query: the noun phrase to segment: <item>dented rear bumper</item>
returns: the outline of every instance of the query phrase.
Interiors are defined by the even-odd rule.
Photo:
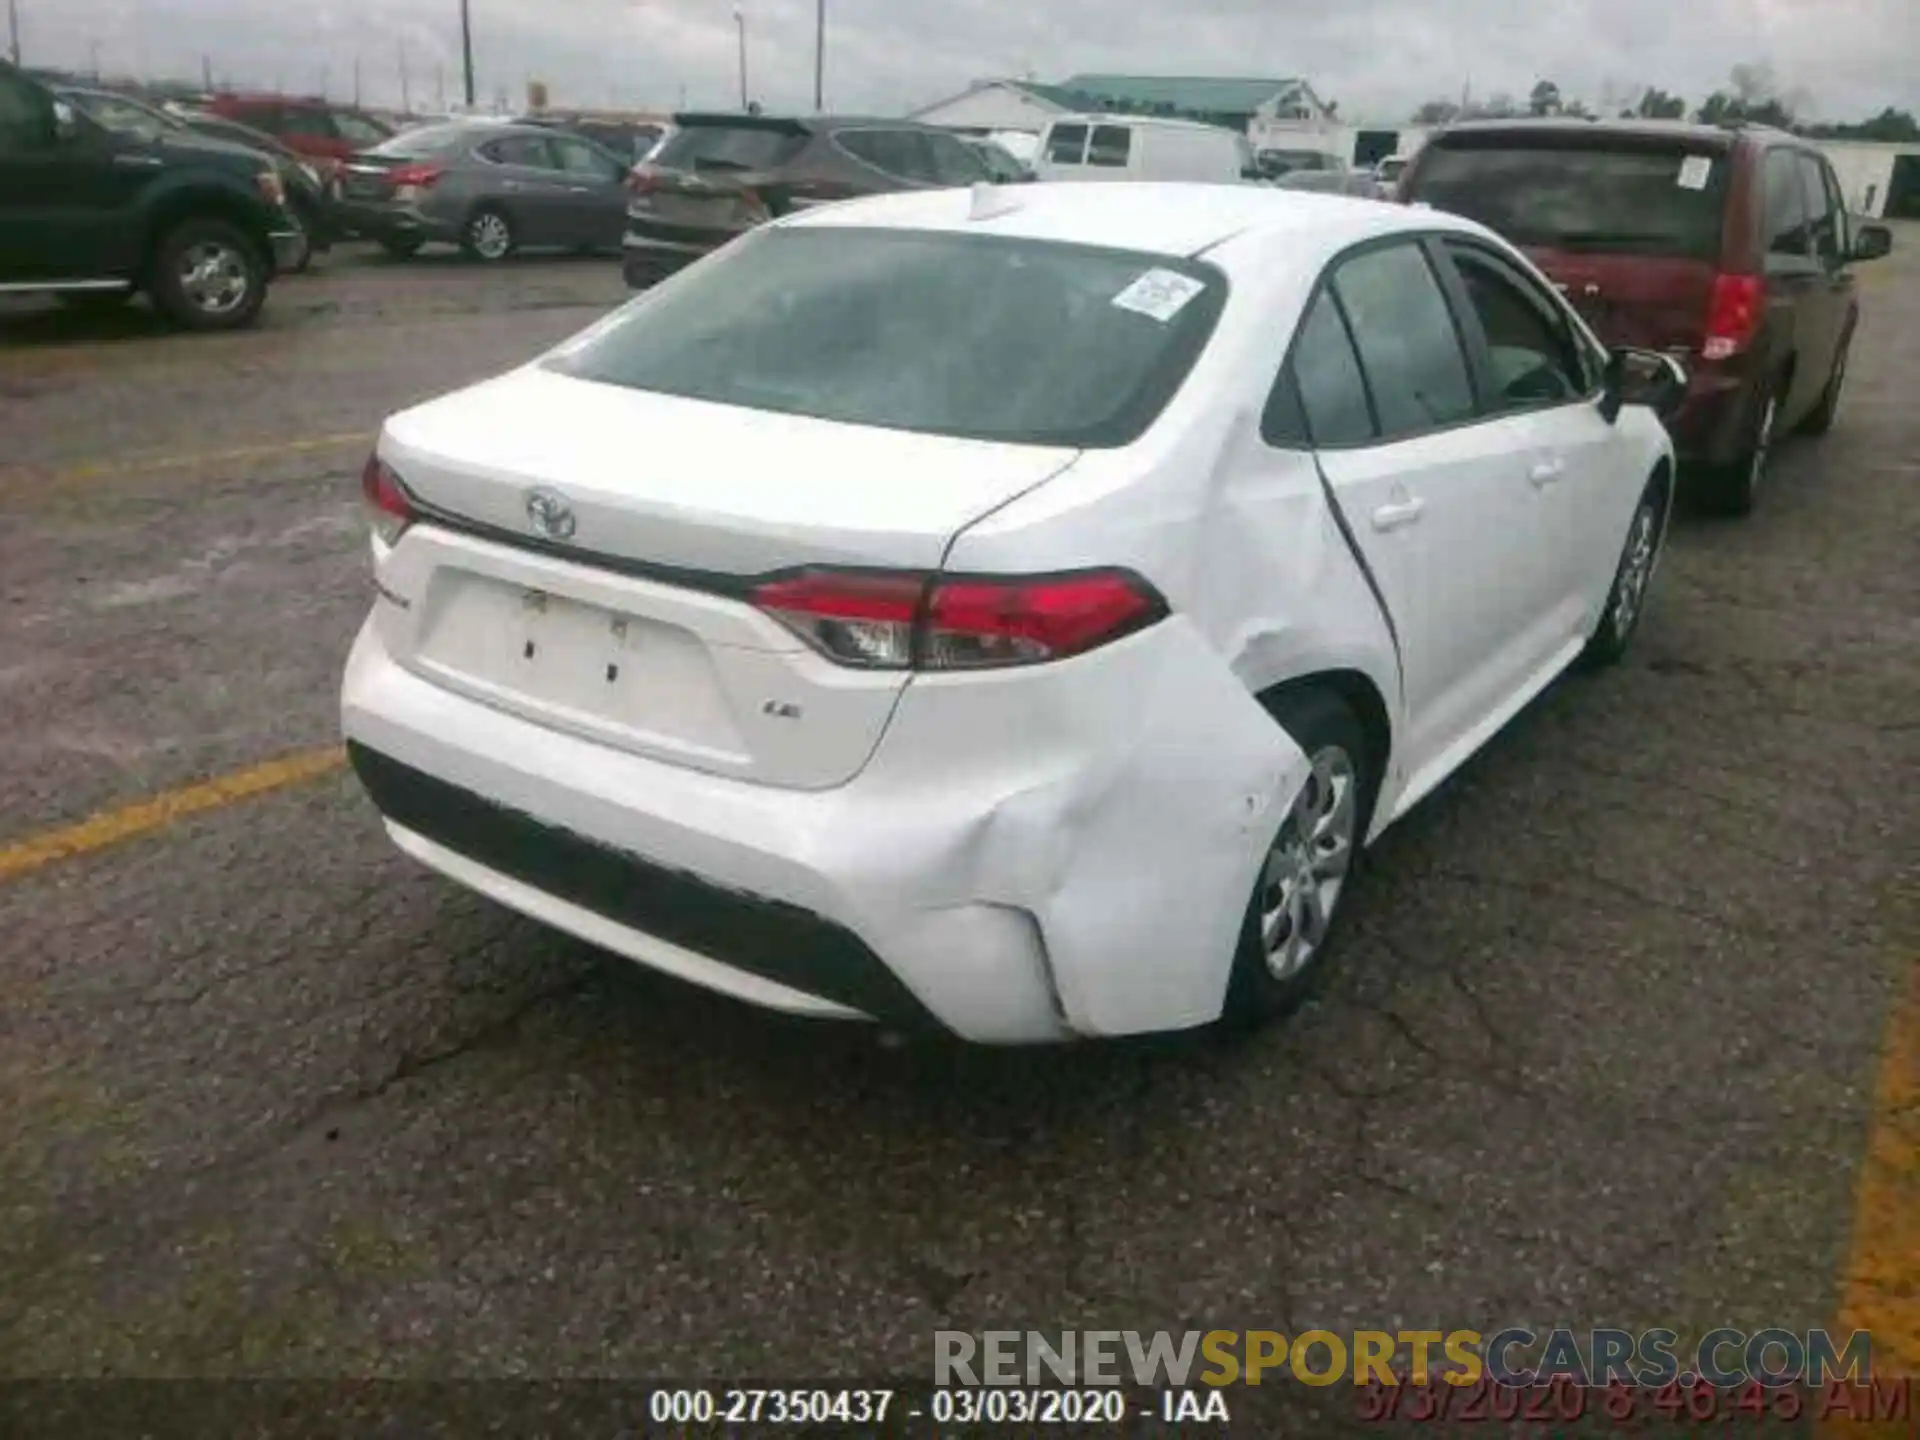
[[[1123,641],[1062,663],[992,674],[915,677],[864,770],[833,790],[796,791],[703,773],[548,729],[435,685],[394,662],[371,624],[362,630],[346,670],[342,722],[366,785],[401,848],[453,878],[549,924],[678,976],[771,1008],[910,1026],[931,1022],[980,1043],[1023,1043],[1192,1027],[1218,1017],[1247,896],[1282,809],[1305,775],[1306,761],[1195,630],[1177,616]]]

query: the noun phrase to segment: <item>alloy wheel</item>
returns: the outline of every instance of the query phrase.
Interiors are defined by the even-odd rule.
[[[1260,932],[1269,972],[1278,980],[1289,980],[1305,970],[1324,943],[1352,863],[1359,811],[1357,774],[1352,757],[1341,747],[1329,745],[1312,754],[1310,772],[1283,823],[1264,865],[1260,903]]]
[[[1770,396],[1762,414],[1749,464],[1747,481],[1750,492],[1758,489],[1767,464],[1773,440],[1778,406],[1777,397]]]
[[[207,239],[195,243],[182,253],[178,271],[181,292],[195,309],[209,316],[225,315],[237,310],[247,299],[252,283],[246,258],[231,245],[221,240]]]
[[[485,259],[495,260],[505,257],[511,245],[511,231],[505,219],[499,215],[489,212],[475,217],[469,225],[469,241],[475,253]]]
[[[1617,583],[1612,622],[1616,638],[1625,640],[1638,620],[1653,567],[1656,550],[1657,521],[1651,504],[1643,503],[1635,515],[1622,561]]]

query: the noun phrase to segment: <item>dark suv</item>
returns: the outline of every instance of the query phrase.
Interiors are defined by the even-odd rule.
[[[283,185],[271,159],[254,151],[170,128],[134,135],[109,130],[13,67],[0,62],[0,292],[48,292],[78,304],[114,304],[143,289],[163,313],[182,326],[203,330],[234,329],[255,319],[274,274],[296,260],[307,241],[286,206]]]
[[[625,279],[636,288],[648,285],[749,229],[792,210],[831,201],[900,190],[965,186],[992,179],[983,161],[959,137],[943,129],[896,120],[825,117],[782,118],[736,113],[675,115],[675,131],[649,163],[636,167],[629,178],[630,199],[623,247]]]
[[[1788,133],[1756,127],[1725,129],[1683,122],[1480,121],[1439,130],[1412,160],[1399,186],[1399,198],[1469,216],[1519,244],[1583,314],[1605,344],[1667,351],[1689,372],[1689,399],[1669,424],[1694,494],[1713,508],[1740,514],[1750,509],[1774,439],[1795,429],[1821,434],[1833,424],[1859,311],[1851,263],[1886,255],[1892,239],[1885,226],[1856,223],[1848,214],[1832,167],[1816,148]]]

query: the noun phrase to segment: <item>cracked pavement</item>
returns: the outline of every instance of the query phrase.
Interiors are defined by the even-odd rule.
[[[0,884],[0,1375],[821,1377],[927,1373],[935,1328],[1496,1328],[1505,1323],[1807,1329],[1833,1320],[1882,1027],[1915,956],[1920,543],[1912,502],[1920,472],[1920,229],[1866,284],[1864,323],[1837,432],[1787,444],[1750,521],[1679,520],[1635,650],[1617,671],[1564,680],[1375,849],[1324,997],[1283,1026],[1230,1043],[1204,1036],[1025,1053],[879,1044],[872,1031],[765,1015],[633,968],[447,885],[397,854],[341,769]],[[366,437],[389,410],[515,364],[624,297],[610,261],[395,265],[353,248],[276,287],[258,333],[205,340],[164,335],[138,312],[104,321],[0,311],[0,844],[335,738],[337,675],[369,595],[355,475]]]

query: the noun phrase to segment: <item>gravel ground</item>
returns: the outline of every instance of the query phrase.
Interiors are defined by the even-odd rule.
[[[1920,937],[1915,816],[1920,338],[1920,232],[1865,282],[1865,319],[1836,433],[1786,445],[1752,519],[1679,522],[1635,652],[1615,672],[1561,682],[1378,847],[1326,998],[1287,1024],[1236,1045],[1189,1039],[1025,1053],[879,1045],[870,1031],[764,1015],[648,974],[521,920],[403,860],[340,768],[0,882],[0,1375],[839,1376],[928,1372],[935,1328],[1497,1328],[1502,1324],[1819,1327],[1834,1317],[1881,1036]],[[0,320],[0,844],[335,739],[337,676],[369,595],[355,477],[368,437],[389,410],[505,368],[592,319],[625,294],[611,261],[528,261],[491,269],[348,250],[276,287],[258,332],[210,339],[165,335],[141,310],[87,324],[19,305]]]

